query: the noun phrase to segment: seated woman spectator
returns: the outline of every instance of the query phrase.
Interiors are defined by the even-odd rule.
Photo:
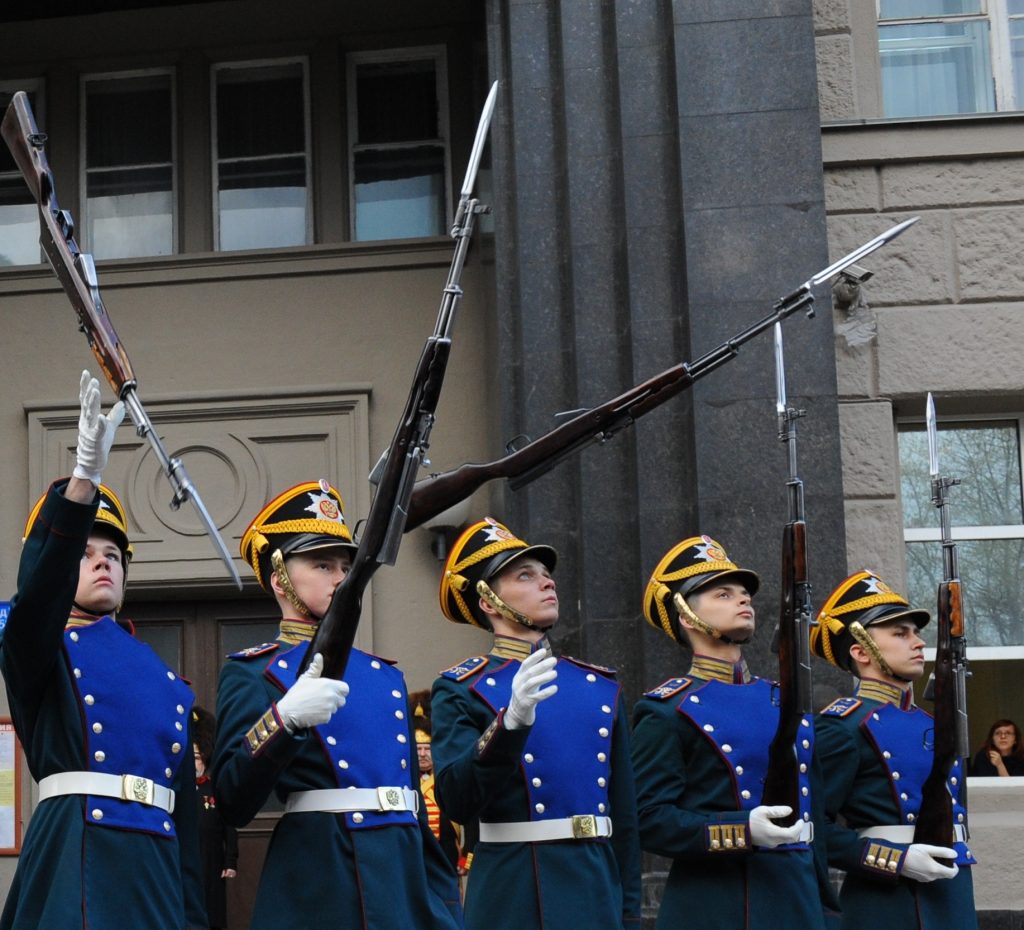
[[[1024,775],[1024,743],[1020,727],[1010,719],[998,719],[991,727],[984,745],[975,756],[970,773],[975,776],[1002,777]]]

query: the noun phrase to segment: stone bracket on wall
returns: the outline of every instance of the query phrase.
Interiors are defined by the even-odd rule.
[[[238,554],[240,537],[251,520],[272,496],[301,481],[325,477],[343,493],[349,525],[353,527],[369,508],[371,493],[366,477],[370,467],[368,412],[370,385],[349,384],[297,389],[278,388],[260,392],[218,392],[142,398],[168,453],[181,458],[234,559],[247,588],[256,588],[252,572]],[[228,593],[234,588],[191,506],[170,510],[171,489],[149,445],[127,421],[118,431],[104,477],[126,506],[135,554],[129,577],[131,589],[175,594]],[[26,491],[26,511],[54,478],[70,474],[74,465],[78,415],[78,405],[35,402],[25,404],[29,438],[29,487]],[[370,617],[361,626],[361,645],[369,645]],[[363,613],[371,612],[369,597]]]

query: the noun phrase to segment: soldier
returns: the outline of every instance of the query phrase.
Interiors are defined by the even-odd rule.
[[[413,720],[418,764],[419,783],[431,830],[446,856],[457,871],[460,860],[459,829],[441,810],[435,797],[435,781],[431,747],[432,741],[432,726],[429,714],[430,702],[430,691],[426,689],[409,694],[409,708]]]
[[[62,928],[175,930],[206,927],[199,870],[194,767],[190,735],[191,689],[144,644],[134,639],[130,622],[115,619],[124,599],[126,574],[131,554],[125,512],[116,495],[100,481],[124,407],[119,401],[106,416],[101,415],[99,384],[83,371],[80,390],[81,410],[75,468],[71,478],[55,482],[34,507],[28,519],[15,596],[0,648],[0,663],[12,716],[32,775],[39,783],[39,803],[32,817],[0,924],[4,928]]]
[[[640,860],[626,716],[621,690],[610,670],[555,655],[547,634],[560,616],[553,575],[557,553],[546,545],[529,546],[492,517],[469,526],[450,550],[440,587],[441,610],[449,620],[490,630],[495,636],[489,655],[473,657],[442,673],[434,685],[432,703],[434,764],[440,808],[461,824],[479,820],[479,836],[466,890],[466,926],[471,930],[585,927],[589,930],[613,930],[640,925]]]
[[[823,851],[809,845],[813,836],[815,772],[812,727],[806,726],[796,749],[800,762],[802,803],[796,823],[786,828],[773,821],[791,815],[790,807],[760,804],[769,748],[780,720],[771,682],[751,676],[741,652],[756,628],[752,598],[759,588],[758,575],[731,562],[721,545],[707,536],[687,538],[668,551],[650,577],[643,600],[644,618],[679,644],[693,648],[692,664],[686,676],[671,679],[643,696],[634,711],[633,752],[642,848],[673,860],[656,926],[662,928],[823,928],[833,904]]]
[[[274,832],[256,896],[252,927],[303,930],[315,925],[385,930],[445,930],[461,926],[457,880],[430,831],[417,786],[417,764],[403,673],[390,662],[353,648],[343,682],[321,678],[322,658],[318,654],[300,677],[297,673],[313,634],[349,568],[354,547],[338,491],[323,479],[294,486],[271,501],[255,518],[242,537],[241,551],[263,589],[274,597],[282,614],[278,639],[231,655],[222,672],[218,692],[218,728],[213,777],[221,813],[235,827],[247,824],[274,791],[286,809]]]
[[[918,633],[931,619],[927,610],[913,608],[871,571],[860,571],[847,578],[833,591],[821,610],[811,636],[811,651],[855,676],[855,695],[838,699],[822,711],[818,724],[818,744],[826,788],[826,813],[830,822],[828,845],[830,864],[847,871],[840,896],[844,928],[871,926],[877,930],[966,930],[977,927],[970,866],[976,862],[965,844],[965,811],[958,798],[964,770],[959,759],[947,779],[954,807],[956,841],[947,847],[913,843],[914,825],[919,810],[922,785],[932,767],[932,717],[913,703],[912,683],[924,673],[923,642]]]

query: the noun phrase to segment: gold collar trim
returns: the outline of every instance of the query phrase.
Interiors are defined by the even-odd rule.
[[[95,623],[103,617],[97,616],[81,614],[72,614],[66,622],[65,629],[79,628],[89,626]]]
[[[855,697],[862,699],[867,699],[895,705],[904,710],[910,709],[913,705],[913,693],[911,688],[903,689],[895,685],[875,679],[859,679],[855,691]]]
[[[292,645],[311,640],[318,625],[317,621],[290,618],[281,620],[278,639]]]
[[[729,684],[746,684],[752,680],[745,659],[741,659],[736,663],[708,656],[695,654],[688,675],[705,680],[716,680]]]
[[[548,637],[543,637],[535,644],[525,640],[495,634],[493,647],[490,651],[491,654],[502,658],[522,661],[535,651],[545,648],[552,652]]]

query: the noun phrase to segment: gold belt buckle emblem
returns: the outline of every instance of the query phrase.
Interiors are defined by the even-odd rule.
[[[404,797],[400,789],[396,787],[379,787],[377,790],[380,811],[392,811],[405,809]]]
[[[154,806],[154,782],[146,777],[131,775],[122,775],[122,800],[134,801]]]
[[[572,818],[572,831],[574,839],[582,839],[593,838],[597,836],[597,821],[594,815],[589,814],[587,815],[574,815]]]

